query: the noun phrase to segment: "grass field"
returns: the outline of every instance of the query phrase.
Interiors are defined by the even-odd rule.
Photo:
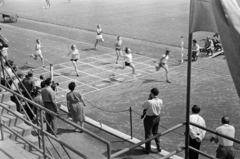
[[[187,68],[186,63],[180,66],[178,62],[180,55],[180,51],[179,47],[181,35],[187,37],[188,25],[188,20],[189,0],[123,0],[119,1],[105,0],[72,0],[71,5],[65,0],[51,0],[52,6],[50,9],[41,9],[46,5],[44,1],[20,0],[7,0],[5,6],[0,6],[0,13],[5,11],[17,13],[20,17],[18,23],[0,23],[3,33],[10,42],[10,59],[12,59],[25,71],[31,68],[35,69],[41,65],[39,61],[35,62],[29,58],[29,54],[34,52],[35,39],[40,38],[43,44],[43,54],[47,65],[54,64],[56,73],[54,77],[63,89],[59,93],[60,102],[65,99],[64,95],[67,91],[67,83],[72,80],[77,81],[81,84],[93,86],[97,90],[85,89],[79,90],[89,102],[86,108],[86,115],[93,119],[101,122],[125,133],[130,134],[129,123],[129,112],[115,113],[105,112],[95,108],[96,106],[104,110],[116,112],[126,110],[131,106],[135,112],[133,115],[134,132],[133,133],[136,138],[143,139],[144,135],[142,122],[139,115],[142,111],[141,106],[143,102],[148,98],[149,90],[153,87],[157,87],[160,91],[160,97],[164,102],[164,106],[162,114],[160,131],[162,131],[185,120],[186,92],[186,82]],[[200,105],[202,109],[201,114],[206,120],[208,127],[214,129],[220,125],[220,118],[224,115],[228,115],[236,129],[236,138],[240,139],[238,119],[240,116],[239,100],[226,63],[222,56],[212,59],[202,56],[198,61],[193,63],[192,72],[192,90],[191,105],[196,104]],[[110,87],[100,88],[95,87],[97,82],[108,79],[108,74],[103,74],[98,70],[111,71],[114,66],[114,51],[113,46],[117,35],[123,36],[124,44],[132,48],[137,69],[140,72],[145,70],[142,66],[137,64],[145,62],[144,59],[158,58],[164,51],[166,47],[172,51],[170,58],[170,76],[172,84],[165,83],[165,73],[163,70],[157,73],[152,72],[133,80],[127,80],[123,82],[109,81],[108,84],[115,84]],[[66,59],[66,55],[74,42],[81,51],[81,59],[83,63],[79,62],[79,68],[84,77],[76,78],[72,69],[71,63]],[[163,149],[170,151],[174,150],[178,146],[184,144],[184,137],[178,133],[184,134],[182,129],[176,133],[172,133],[161,138],[161,142]],[[97,23],[102,25],[105,41],[97,51],[91,50],[95,39],[95,31]],[[216,146],[204,139],[202,146],[204,151],[214,155]],[[44,69],[37,69],[35,72],[36,76],[43,74],[49,75],[48,68]],[[194,38],[200,40],[209,33],[195,33]],[[119,71],[120,76],[130,75],[131,69],[126,69],[124,73]],[[90,60],[91,59],[99,60],[108,59],[107,61],[98,63]],[[151,63],[147,63],[147,71],[151,67]],[[96,67],[85,66],[89,64],[98,66]],[[240,156],[238,149],[236,149],[237,157]],[[185,47],[187,47],[187,38],[185,39]],[[206,140],[211,136],[207,133]],[[25,65],[27,60],[30,64]],[[83,88],[80,84],[78,88]]]

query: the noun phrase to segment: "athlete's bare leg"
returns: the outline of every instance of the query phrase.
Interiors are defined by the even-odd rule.
[[[169,79],[168,75],[169,71],[168,66],[163,66],[162,68],[165,70],[166,74],[166,81],[167,83],[171,83],[171,81]]]
[[[74,61],[72,61],[74,68],[76,72],[77,76],[79,76],[78,72],[77,63]]]
[[[97,43],[98,45],[99,41],[97,38],[94,46],[94,49],[98,48],[97,47]]]
[[[43,57],[40,56],[41,61],[42,63],[42,67],[45,67],[44,62],[44,61]]]

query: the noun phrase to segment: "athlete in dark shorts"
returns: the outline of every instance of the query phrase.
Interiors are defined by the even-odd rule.
[[[124,61],[125,61],[123,66],[119,66],[115,68],[115,70],[118,69],[125,69],[126,67],[127,66],[132,68],[132,72],[134,79],[136,77],[135,68],[135,67],[132,62],[132,56],[130,48],[126,47],[125,49],[125,53],[127,53],[122,57],[124,57]]]
[[[71,51],[69,52],[67,56],[69,56],[71,53],[71,57],[70,61],[72,61],[74,68],[76,72],[77,76],[79,76],[78,72],[77,63],[77,62],[79,58],[79,50],[77,49],[75,44],[74,43],[71,47]]]
[[[158,63],[155,61],[153,61],[155,65],[156,71],[158,71],[162,68],[165,70],[166,74],[166,81],[167,83],[171,83],[171,82],[168,77],[168,73],[169,71],[168,67],[167,62],[169,58],[170,51],[168,50],[167,49],[164,55],[162,55],[162,56],[159,63]]]

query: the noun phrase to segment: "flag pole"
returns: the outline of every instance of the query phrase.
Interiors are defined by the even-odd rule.
[[[187,88],[186,105],[186,118],[185,135],[185,159],[189,159],[189,135],[190,117],[190,111],[191,87],[191,71],[192,53],[192,33],[190,32],[191,26],[190,27],[191,18],[191,14],[192,10],[191,6],[192,0],[190,0],[190,4],[189,21],[189,26],[188,49],[188,59],[187,76]]]

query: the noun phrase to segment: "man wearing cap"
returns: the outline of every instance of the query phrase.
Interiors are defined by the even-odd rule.
[[[58,113],[59,109],[56,103],[55,98],[55,93],[51,87],[50,84],[51,86],[51,78],[47,78],[45,81],[46,86],[42,90],[41,95],[42,93],[42,98],[44,105],[44,107],[56,113]],[[52,134],[57,133],[56,120],[54,116],[46,112],[46,120],[48,121],[49,125],[47,123],[47,132],[51,133]]]
[[[216,151],[216,158],[221,159],[234,159],[235,157],[233,146],[234,142],[232,141],[217,135],[211,137],[210,142],[214,141],[215,143],[219,143],[219,145]],[[236,137],[235,136],[235,128],[231,125],[229,125],[230,121],[228,117],[224,116],[221,121],[222,123],[222,125],[216,128],[216,133],[231,137],[232,138]]]
[[[158,129],[160,121],[160,115],[161,109],[163,105],[163,101],[159,98],[158,97],[159,92],[157,88],[153,88],[150,93],[149,98],[142,106],[144,110],[144,115],[141,117],[144,118],[144,125],[145,135],[145,139],[148,139],[151,135],[155,135],[158,134]],[[151,141],[150,141],[145,144],[145,148],[144,152],[148,155],[151,151]],[[157,150],[159,154],[161,151],[159,138],[155,138],[156,146],[157,144]]]
[[[198,150],[200,150],[201,142],[204,137],[205,137],[206,131],[197,127],[190,125],[190,131],[189,136],[190,134],[189,146],[190,146]],[[200,107],[196,105],[195,104],[192,108],[192,114],[190,116],[190,122],[197,124],[201,126],[206,127],[205,120],[199,115],[200,111]],[[198,159],[199,155],[198,153],[190,149],[189,150],[189,159]]]

